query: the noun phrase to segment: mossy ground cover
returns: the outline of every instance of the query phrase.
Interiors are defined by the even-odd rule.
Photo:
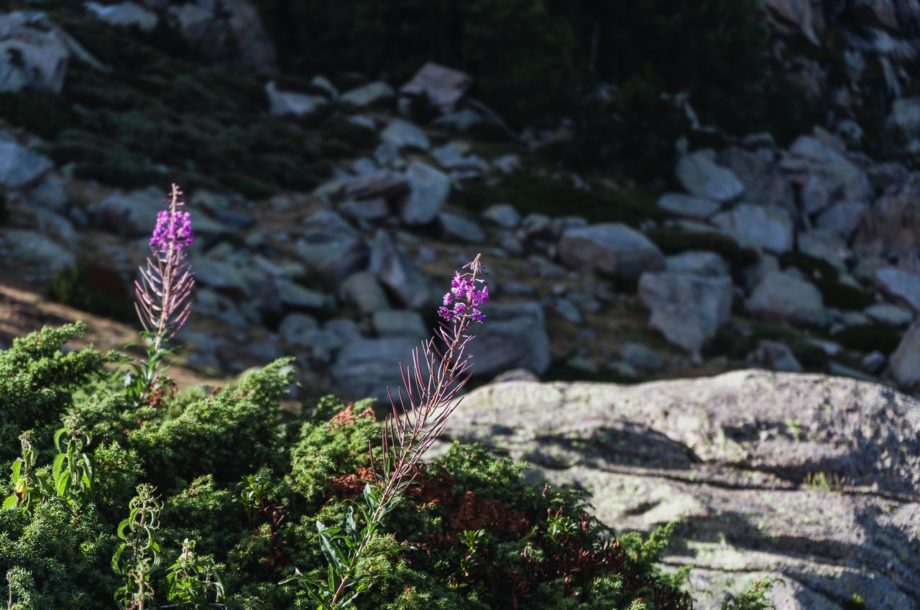
[[[308,405],[297,415],[282,412],[279,404],[293,378],[287,361],[281,360],[246,374],[233,385],[156,394],[141,406],[129,409],[121,374],[112,374],[115,358],[90,349],[65,350],[68,340],[83,329],[73,325],[33,333],[0,354],[0,458],[10,464],[25,430],[37,457],[34,477],[59,476],[53,431],[61,426],[92,439],[83,448],[93,467],[92,485],[82,494],[34,496],[28,506],[15,501],[0,513],[0,598],[12,596],[14,608],[118,608],[113,595],[120,581],[109,565],[120,540],[115,533],[138,484],[153,484],[164,505],[155,534],[165,565],[178,560],[185,539],[193,540],[199,556],[209,558],[221,575],[228,608],[313,608],[296,575],[326,572],[314,522],[343,523],[365,484],[373,480],[368,448],[378,446],[381,423],[371,403],[346,405],[330,397]],[[569,608],[689,609],[691,600],[677,588],[682,576],[666,576],[655,563],[668,542],[665,530],[646,538],[633,534],[616,535],[593,519],[581,493],[524,485],[519,465],[474,446],[456,445],[438,461],[423,467],[416,482],[401,499],[355,572],[372,586],[355,600],[355,608]],[[170,587],[162,568],[151,579],[158,604],[164,604]],[[3,479],[0,496],[6,497],[15,490]],[[203,598],[180,607],[202,607]]]

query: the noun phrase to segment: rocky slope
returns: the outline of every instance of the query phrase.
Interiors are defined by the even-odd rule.
[[[452,439],[473,440],[507,450],[514,458],[527,460],[532,479],[586,490],[599,518],[616,529],[647,529],[678,519],[681,524],[666,560],[672,567],[689,566],[694,595],[703,609],[714,608],[725,590],[736,590],[757,577],[776,579],[769,596],[777,608],[841,610],[857,594],[868,608],[897,610],[920,607],[920,588],[915,578],[920,568],[920,402],[876,384],[818,375],[738,371],[707,379],[664,381],[626,387],[609,384],[510,382],[490,385],[471,392],[453,415],[445,435]]]

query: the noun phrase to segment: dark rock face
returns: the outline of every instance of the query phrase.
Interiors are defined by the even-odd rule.
[[[528,460],[533,479],[586,489],[601,520],[617,528],[644,530],[679,518],[679,541],[664,561],[689,567],[699,609],[716,608],[724,591],[735,591],[755,577],[777,578],[769,596],[777,608],[839,610],[855,592],[863,597],[867,607],[893,610],[919,607],[920,544],[920,402],[880,385],[826,376],[739,371],[712,378],[658,382],[633,386],[581,383],[507,382],[479,388],[463,401],[447,427],[448,438],[479,441],[509,450],[513,457]]]

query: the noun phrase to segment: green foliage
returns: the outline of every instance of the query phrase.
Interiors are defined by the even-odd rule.
[[[456,202],[473,211],[480,211],[498,202],[510,203],[523,213],[540,213],[550,215],[558,215],[561,209],[583,216],[593,222],[622,222],[632,225],[637,225],[644,220],[661,218],[661,214],[652,197],[638,186],[615,189],[601,182],[591,182],[583,186],[575,186],[569,178],[557,178],[533,172],[518,172],[503,178],[498,183],[467,187],[453,197]]]
[[[4,460],[12,459],[16,439],[23,430],[35,429],[38,434],[50,434],[49,429],[72,404],[72,394],[77,387],[100,373],[106,358],[91,348],[74,351],[64,351],[65,343],[86,332],[85,324],[75,323],[53,329],[47,328],[16,339],[10,349],[0,353],[0,457]]]
[[[19,474],[46,480],[61,493],[41,493],[0,513],[0,596],[21,609],[99,607],[116,592],[120,607],[149,608],[172,601],[183,607],[202,607],[220,597],[231,609],[315,608],[323,599],[311,598],[309,584],[328,576],[327,556],[337,570],[349,572],[355,608],[448,610],[525,607],[541,610],[564,608],[630,608],[655,599],[657,610],[689,609],[690,599],[678,589],[681,576],[664,575],[657,562],[671,531],[616,536],[592,517],[580,492],[531,487],[522,480],[521,466],[476,446],[455,444],[437,463],[420,468],[417,480],[377,522],[368,517],[378,493],[368,447],[377,447],[380,427],[369,402],[350,405],[326,397],[289,425],[282,422],[279,404],[291,382],[288,362],[279,361],[244,375],[237,384],[215,391],[195,390],[163,396],[159,404],[130,407],[120,376],[91,376],[59,364],[65,355],[54,351],[74,329],[43,330],[0,354],[0,361],[34,371],[40,362],[55,373],[36,386],[53,392],[58,406],[46,424],[65,422],[61,432],[32,435]],[[99,368],[104,359],[88,349],[79,357]],[[348,548],[357,539],[365,548],[352,563]],[[3,481],[4,494],[14,491]]]
[[[736,596],[732,595],[728,595],[721,605],[721,610],[770,610],[774,606],[766,599],[766,595],[774,583],[774,581],[769,579],[761,579],[753,582],[748,589]]]
[[[50,299],[97,315],[125,321],[131,320],[135,314],[125,282],[118,272],[98,262],[80,259],[75,265],[56,274],[50,282],[47,293]]]

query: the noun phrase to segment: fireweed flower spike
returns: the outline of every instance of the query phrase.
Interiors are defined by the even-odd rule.
[[[192,243],[193,237],[190,214],[183,209],[184,203],[182,191],[173,183],[170,194],[164,201],[166,208],[158,213],[156,223],[149,242],[151,255],[139,272],[139,279],[135,282],[136,310],[141,323],[144,327],[148,350],[148,358],[137,372],[143,382],[138,397],[142,398],[155,389],[159,364],[168,352],[164,345],[184,324],[189,316],[194,278],[186,259],[187,249]]]
[[[358,508],[364,523],[359,531],[354,524],[346,528],[347,536],[338,533],[332,534],[321,523],[316,524],[335,578],[325,579],[314,590],[314,599],[323,610],[344,607],[369,584],[365,582],[354,582],[353,572],[382,520],[393,505],[393,501],[413,483],[420,471],[419,466],[424,455],[443,431],[449,417],[460,402],[459,394],[469,378],[472,360],[467,348],[473,337],[469,332],[471,322],[483,323],[486,317],[479,309],[490,299],[482,264],[478,254],[461,272],[457,272],[438,312],[442,320],[436,335],[413,350],[411,366],[401,366],[403,386],[395,397],[390,393],[391,412],[384,425],[381,435],[383,464],[372,464],[378,485],[365,487],[364,498],[367,506]]]

